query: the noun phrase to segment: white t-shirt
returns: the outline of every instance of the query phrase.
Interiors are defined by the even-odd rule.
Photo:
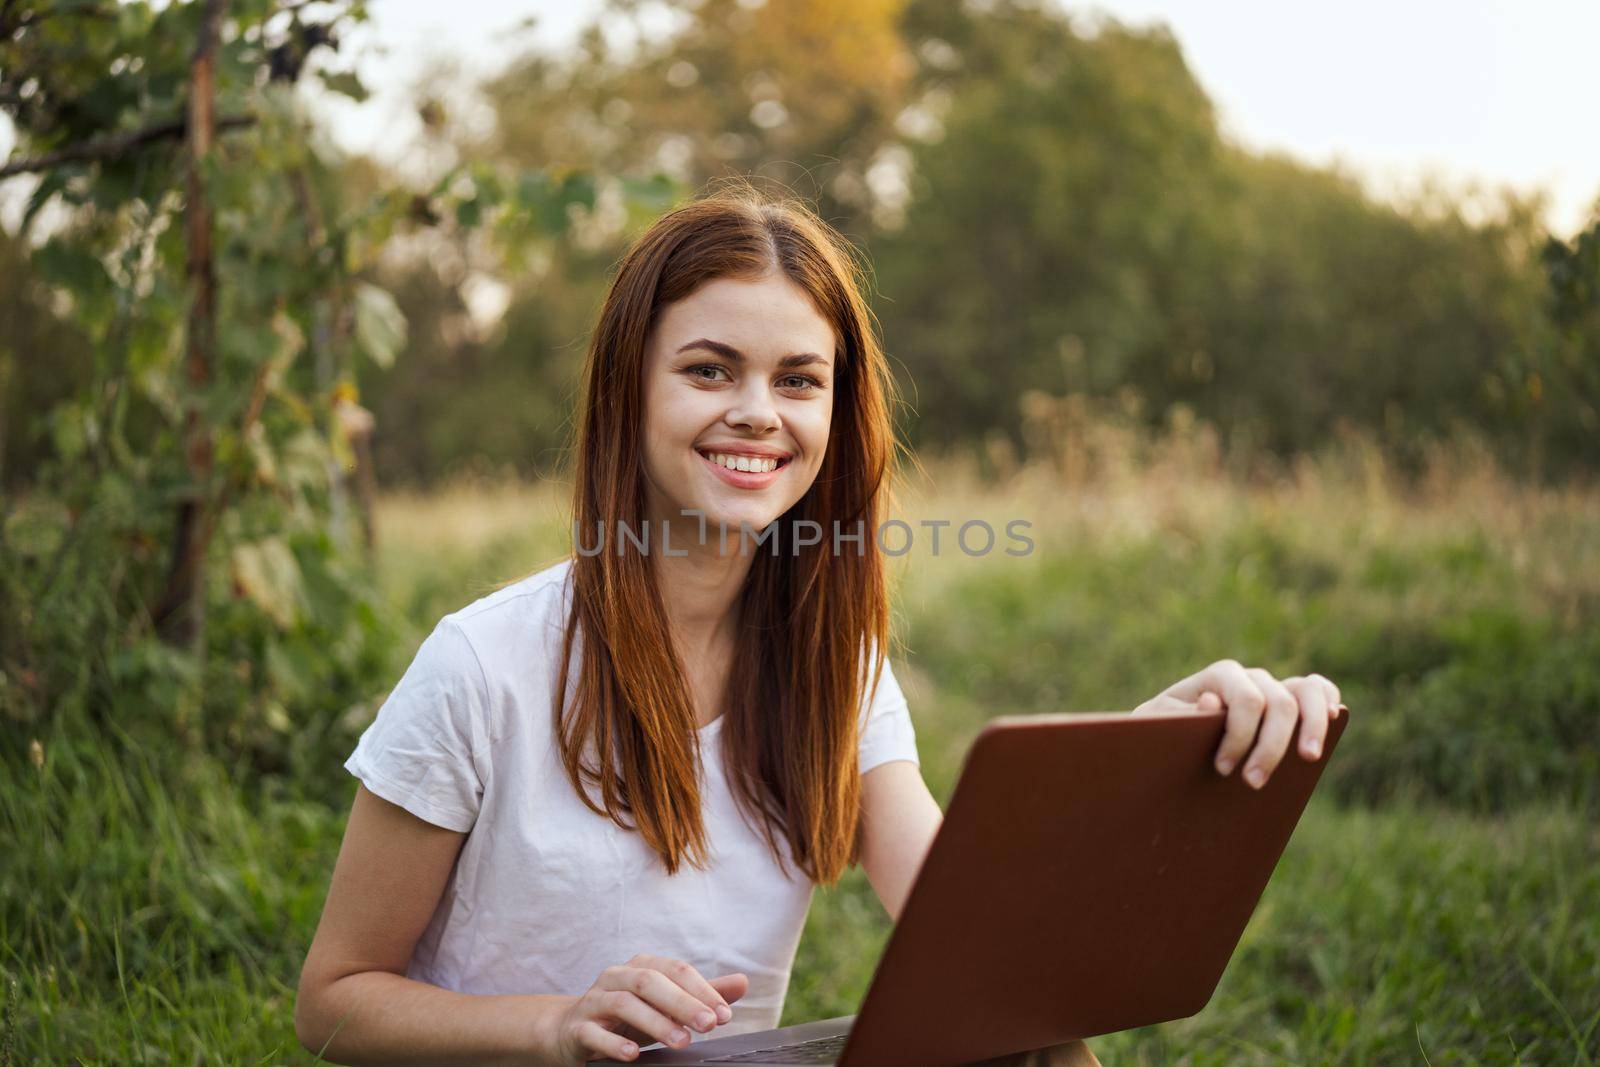
[[[582,994],[605,968],[644,952],[685,960],[708,978],[738,971],[750,976],[749,993],[734,1004],[734,1019],[701,1039],[776,1027],[813,887],[791,862],[786,878],[762,838],[742,819],[722,770],[720,716],[699,730],[703,769],[701,792],[710,862],[704,872],[687,863],[671,878],[640,836],[591,811],[577,794],[559,758],[552,701],[571,593],[569,559],[486,596],[440,620],[343,765],[375,794],[436,825],[468,833],[439,904],[416,945],[406,976],[457,991],[480,994]],[[886,662],[874,698],[862,711],[861,772],[893,759],[919,760],[905,697]]]

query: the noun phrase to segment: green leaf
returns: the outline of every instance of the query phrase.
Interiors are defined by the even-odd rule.
[[[253,475],[263,486],[274,487],[279,483],[278,462],[262,426],[258,422],[243,439],[243,447],[253,466]]]
[[[273,393],[281,390],[286,370],[304,348],[305,340],[304,332],[291,315],[280,310],[273,315],[272,326],[277,343],[269,360],[266,376],[266,385]]]
[[[358,344],[378,366],[386,369],[392,366],[396,355],[407,341],[407,323],[393,296],[386,290],[366,282],[357,282],[354,287],[355,329]]]
[[[266,540],[238,545],[232,550],[230,562],[232,575],[238,589],[256,604],[281,627],[287,629],[298,619],[304,601],[299,567],[287,543],[281,537]]]
[[[323,73],[320,78],[328,89],[347,96],[358,102],[362,102],[369,98],[369,92],[356,74],[352,70],[334,73]]]
[[[648,176],[625,176],[620,179],[623,192],[627,200],[649,211],[659,211],[668,208],[684,193],[678,182],[666,173],[657,171]],[[588,201],[591,207],[593,200],[592,193]]]
[[[98,440],[99,428],[93,411],[81,401],[67,401],[58,406],[49,416],[51,442],[58,457],[69,462],[78,459]]]
[[[99,258],[88,248],[61,237],[53,237],[34,252],[33,261],[41,279],[47,283],[64,289],[78,296],[84,296],[100,290],[108,284],[105,269]]]

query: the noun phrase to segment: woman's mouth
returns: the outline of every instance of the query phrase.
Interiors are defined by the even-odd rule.
[[[761,489],[773,483],[792,457],[755,456],[746,454],[697,450],[697,454],[726,483],[738,488],[751,489]]]

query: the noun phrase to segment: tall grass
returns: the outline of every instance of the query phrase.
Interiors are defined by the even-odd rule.
[[[1600,840],[1594,784],[1600,775],[1600,493],[1584,487],[1539,490],[1516,484],[1468,445],[1439,451],[1420,481],[1402,485],[1368,443],[1336,439],[1322,455],[1277,467],[1223,450],[1207,429],[1181,420],[1154,440],[1113,418],[1056,425],[1057,458],[1019,466],[998,448],[978,461],[932,460],[905,484],[898,512],[905,520],[1029,520],[1036,550],[1024,557],[933,552],[924,538],[897,564],[900,673],[911,700],[926,778],[943,801],[967,746],[987,718],[998,713],[1126,708],[1225,654],[1285,674],[1317,669],[1338,681],[1353,712],[1352,725],[1210,1005],[1196,1018],[1095,1040],[1107,1064],[1593,1063],[1600,1058]],[[339,764],[382,693],[306,726],[292,775],[259,779],[216,755],[190,756],[157,736],[60,720],[41,738],[17,734],[0,755],[0,994],[14,987],[0,1021],[16,1062],[146,1063],[309,1062],[292,1033],[293,984],[318,916],[354,785]],[[388,496],[379,511],[379,580],[404,638],[393,650],[393,678],[438,616],[561,555],[565,533],[562,486],[466,482],[435,493]],[[816,899],[794,972],[785,1022],[854,1011],[888,931],[888,922],[859,871]]]

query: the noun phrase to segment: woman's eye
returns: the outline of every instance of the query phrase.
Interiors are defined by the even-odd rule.
[[[820,387],[820,382],[810,376],[802,375],[790,375],[783,378],[784,388],[807,389]]]
[[[689,374],[707,381],[717,380],[716,375],[723,372],[723,368],[717,365],[709,364],[703,364],[687,368]]]

